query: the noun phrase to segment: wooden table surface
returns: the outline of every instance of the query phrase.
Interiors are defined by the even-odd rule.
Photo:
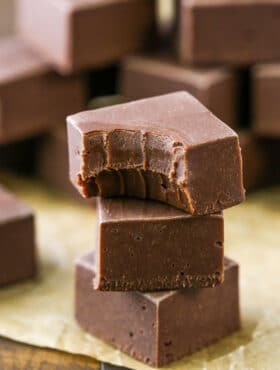
[[[38,348],[23,344],[17,343],[0,337],[0,369],[3,370],[73,370],[98,370],[100,366],[98,362],[84,356],[78,356],[52,350]]]

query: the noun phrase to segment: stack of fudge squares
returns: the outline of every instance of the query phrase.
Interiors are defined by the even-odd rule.
[[[85,197],[98,196],[97,244],[94,252],[80,258],[76,265],[76,318],[84,329],[137,359],[155,367],[163,366],[193,352],[238,330],[240,325],[238,289],[238,264],[224,257],[224,223],[222,211],[243,201],[244,197],[241,151],[237,134],[214,115],[189,93],[183,91],[79,113],[68,117],[68,132],[71,181]]]
[[[78,199],[82,199],[69,182],[67,139],[65,117],[71,115],[68,120],[71,180],[86,199],[96,197],[99,217],[97,245],[95,251],[77,262],[76,317],[83,328],[151,366],[162,366],[194,351],[237,330],[240,324],[238,304],[238,264],[223,257],[223,210],[239,203],[244,199],[240,145],[242,149],[245,189],[250,190],[279,182],[280,112],[279,104],[280,68],[279,34],[280,0],[171,0],[174,10],[172,19],[157,20],[155,0],[15,0],[17,36],[6,37],[0,41],[0,166],[36,172],[46,182]],[[0,286],[34,276],[36,272],[36,254],[34,244],[34,217],[31,209],[1,187],[0,195],[0,231],[1,236]],[[122,100],[124,104],[85,112],[94,97],[94,106],[107,105],[96,97],[115,95],[109,103]],[[170,0],[162,0],[161,5],[166,5]],[[13,2],[4,0],[8,7]],[[19,237],[23,246],[19,250]]]

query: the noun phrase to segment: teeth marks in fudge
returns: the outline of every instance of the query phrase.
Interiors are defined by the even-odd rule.
[[[138,196],[139,192],[138,185],[135,190],[131,185],[128,192],[122,171],[126,171],[126,178],[132,173],[134,178],[141,173],[146,190],[141,192],[143,198],[160,200],[190,213],[200,215],[217,212],[241,202],[244,198],[241,155],[238,138],[235,132],[215,117],[200,103],[185,91],[161,96],[82,113],[68,117],[68,130],[70,161],[70,175],[73,183],[85,197],[100,195],[106,197],[127,195]],[[156,183],[158,192],[152,191]]]

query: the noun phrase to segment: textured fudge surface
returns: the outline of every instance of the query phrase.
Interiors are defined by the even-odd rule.
[[[94,276],[94,254],[90,254],[77,261],[76,268],[76,317],[80,325],[88,332],[113,345],[131,356],[152,366],[163,366],[195,351],[239,329],[240,325],[238,289],[238,265],[230,260],[225,259],[225,282],[220,286],[213,289],[188,289],[153,293],[125,292],[108,292],[94,291],[92,287],[92,280]]]
[[[0,188],[0,265],[0,286],[17,282],[29,278],[33,277],[36,271],[35,246],[34,224],[33,213],[31,209],[19,201],[11,194],[1,187]]]
[[[236,133],[216,117],[186,91],[169,94],[105,108],[84,112],[68,117],[68,132],[70,163],[70,174],[72,181],[85,197],[100,195],[104,197],[119,196],[133,196],[138,198],[159,200],[194,214],[200,215],[217,212],[241,202],[245,198],[242,180],[242,163],[238,137]]]
[[[224,255],[223,251],[224,233],[223,214],[216,214],[204,216],[192,216],[173,207],[158,202],[119,198],[109,199],[98,198],[97,206],[99,215],[98,220],[98,238],[97,242],[96,275],[94,281],[94,288],[101,290],[123,290],[155,291],[165,289],[174,289],[190,287],[213,287],[220,284],[223,280],[223,269]]]

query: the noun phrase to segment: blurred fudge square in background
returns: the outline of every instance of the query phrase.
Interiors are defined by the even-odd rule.
[[[66,116],[71,113],[84,109],[86,98],[86,87],[85,82],[82,77],[76,76],[64,78],[49,69],[48,65],[27,43],[16,37],[9,37],[0,41],[0,99],[1,105],[0,128],[0,143],[7,143],[15,140],[25,138],[46,131],[56,125],[64,125]]]
[[[0,37],[3,37],[10,34],[14,32],[15,26],[14,14],[15,8],[15,0],[0,0]]]
[[[79,0],[17,0],[17,18],[19,32],[43,53],[42,54],[62,73],[70,73],[81,69],[92,68],[115,62],[128,53],[143,49],[148,44],[155,26],[155,8],[154,1],[148,0],[117,0],[109,1],[99,0],[93,1]]]
[[[251,77],[252,81],[251,94],[252,118],[252,128],[257,134],[268,137],[274,137],[280,139],[280,64],[261,64],[253,67],[251,71]]]
[[[244,65],[248,65],[264,61],[280,60],[280,51],[279,47],[280,39],[279,27],[280,11],[280,1],[254,0],[195,0],[181,0],[180,13],[180,32],[179,53],[180,61],[193,64],[223,64],[239,66]]]
[[[120,79],[119,84],[121,93],[125,99],[130,100],[140,99],[182,90],[186,90],[194,96],[220,119],[231,127],[237,127],[240,113],[239,89],[240,85],[238,72],[224,67],[218,67],[198,68],[183,66],[176,63],[175,58],[167,54],[158,55],[134,56],[125,58],[122,64]]]
[[[17,199],[0,185],[0,270],[0,286],[17,282],[34,276],[36,272],[35,232],[33,211],[27,206]]]

